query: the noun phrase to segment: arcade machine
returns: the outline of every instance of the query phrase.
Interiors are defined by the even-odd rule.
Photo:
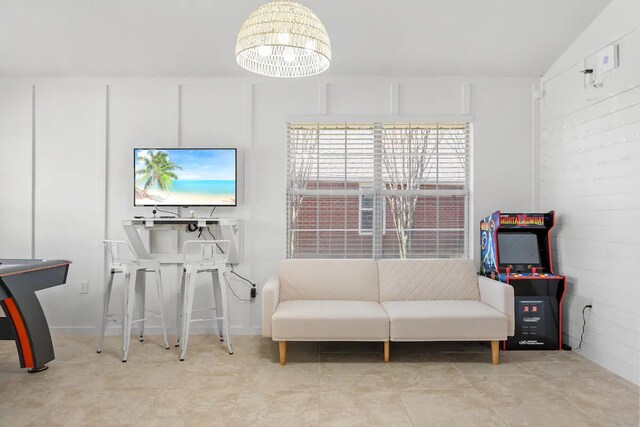
[[[54,353],[49,328],[44,314],[35,292],[47,288],[60,285],[65,283],[70,262],[62,260],[1,259],[0,260],[0,306],[7,317],[0,317],[0,340],[15,340],[22,368],[28,368],[30,373],[44,371],[47,367],[46,363],[54,359]]]
[[[481,274],[513,286],[515,299],[515,335],[503,342],[503,350],[562,350],[562,303],[566,289],[565,277],[553,272],[550,234],[555,222],[555,212],[541,213],[502,213],[498,211],[481,221]]]

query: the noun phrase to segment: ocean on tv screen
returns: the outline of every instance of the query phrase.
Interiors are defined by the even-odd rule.
[[[200,149],[196,150],[182,149],[136,149],[134,153],[135,159],[135,204],[139,206],[168,205],[180,205],[184,206],[209,205],[232,206],[236,204],[236,166],[235,149]]]

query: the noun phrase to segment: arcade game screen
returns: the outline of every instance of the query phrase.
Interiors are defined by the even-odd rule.
[[[498,238],[498,245],[500,256],[500,264],[523,264],[540,265],[540,257],[538,245],[538,240],[536,235],[532,233],[513,233],[499,233]]]

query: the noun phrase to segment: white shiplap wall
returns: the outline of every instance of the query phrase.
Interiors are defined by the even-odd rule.
[[[132,148],[137,146],[176,147],[234,146],[239,148],[239,207],[216,210],[220,214],[241,218],[241,263],[236,270],[261,285],[277,270],[278,263],[286,254],[286,122],[294,116],[306,116],[307,121],[330,116],[336,120],[398,119],[398,114],[420,117],[473,117],[474,185],[472,228],[476,243],[478,219],[495,210],[530,211],[534,204],[533,163],[529,157],[534,147],[534,104],[532,98],[535,79],[469,78],[397,79],[360,78],[287,80],[214,78],[192,79],[115,78],[107,79],[0,79],[0,257],[28,257],[63,258],[73,260],[67,285],[42,291],[39,295],[50,325],[58,333],[95,333],[100,317],[104,258],[100,240],[106,238],[125,239],[120,220],[135,215],[150,215],[150,209],[132,207]],[[231,298],[232,326],[236,333],[260,333],[260,303],[247,304]],[[177,267],[168,265],[162,269],[166,284],[165,303],[171,327],[174,323],[177,287]],[[152,243],[161,251],[175,251],[185,232],[177,237],[169,231]],[[158,307],[154,292],[148,292],[150,310]],[[82,280],[89,280],[89,294],[79,294]],[[246,296],[249,291],[236,281],[236,290]],[[525,159],[516,165],[508,161],[512,158]],[[208,215],[210,210],[201,208],[199,213]],[[496,168],[500,161],[508,166]],[[207,297],[198,302],[205,306]]]
[[[629,2],[614,2],[575,43],[569,50],[542,79],[545,94],[541,108],[540,174],[540,201],[542,210],[556,209],[559,218],[555,242],[557,260],[555,269],[568,277],[568,292],[565,305],[565,333],[574,349],[578,344],[583,324],[581,312],[585,305],[592,304],[594,309],[586,312],[587,328],[581,354],[638,385],[640,379],[640,280],[637,271],[640,266],[640,122],[640,31],[637,20],[640,15],[640,7]],[[597,58],[594,54],[612,42],[619,44],[620,67],[603,77],[602,88],[586,87],[580,70],[595,67]],[[625,29],[623,15],[636,16],[635,22]]]

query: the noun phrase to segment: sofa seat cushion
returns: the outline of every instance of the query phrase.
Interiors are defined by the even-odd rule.
[[[389,340],[389,318],[386,312],[379,303],[366,301],[316,300],[292,300],[279,303],[272,317],[272,336],[275,341],[384,341]]]
[[[399,301],[383,302],[382,305],[389,315],[390,321],[390,341],[458,341],[473,340],[477,341],[492,340],[503,340],[507,338],[508,324],[507,318],[503,313],[484,303],[478,301],[462,300],[446,300],[442,301]]]

